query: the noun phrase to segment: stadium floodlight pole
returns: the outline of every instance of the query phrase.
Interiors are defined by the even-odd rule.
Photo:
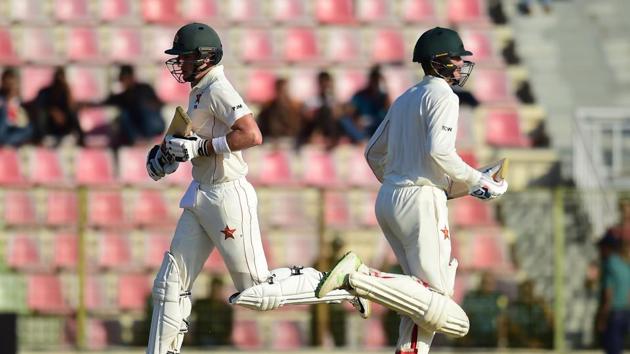
[[[564,201],[565,195],[565,190],[561,187],[557,187],[554,192],[553,199],[553,214],[554,236],[554,334],[554,348],[557,353],[566,353],[565,324],[565,306],[564,289],[565,269],[564,265],[565,259],[565,230],[564,209],[565,205]]]

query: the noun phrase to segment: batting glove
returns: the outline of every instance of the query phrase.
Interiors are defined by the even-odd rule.
[[[469,193],[470,195],[483,200],[488,200],[498,198],[506,192],[508,188],[508,184],[506,180],[496,181],[490,175],[483,173],[478,183],[470,188]]]
[[[148,175],[155,181],[159,180],[167,174],[173,173],[177,170],[178,166],[178,162],[168,158],[162,151],[159,145],[155,145],[149,152],[147,159],[146,166]]]
[[[192,136],[184,137],[168,136],[166,142],[166,146],[169,153],[174,157],[176,161],[183,162],[191,160],[199,156],[208,156],[207,146],[206,144],[207,140],[193,134]]]

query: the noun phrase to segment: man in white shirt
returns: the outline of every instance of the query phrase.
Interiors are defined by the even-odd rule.
[[[495,182],[489,174],[483,174],[465,163],[458,155],[455,148],[459,102],[450,85],[463,85],[472,71],[473,63],[461,58],[473,54],[466,50],[458,34],[453,30],[437,27],[427,31],[419,38],[414,49],[413,61],[421,64],[426,76],[421,82],[409,89],[394,102],[383,121],[367,145],[365,155],[369,165],[382,184],[376,202],[375,210],[378,222],[406,275],[389,274],[368,268],[352,251],[343,257],[319,285],[315,295],[323,296],[333,289],[345,289],[395,310],[402,315],[396,353],[428,353],[435,331],[455,336],[464,336],[468,331],[469,322],[465,313],[452,299],[457,260],[451,258],[451,235],[449,230],[446,189],[453,180],[469,185],[470,194],[481,199],[493,199],[507,191],[507,181]]]
[[[153,285],[153,313],[147,354],[179,353],[184,335],[188,330],[188,320],[191,310],[191,288],[209,255],[216,248],[222,257],[238,292],[229,299],[231,303],[258,310],[270,310],[286,304],[309,304],[327,302],[351,301],[364,317],[369,316],[369,303],[343,290],[332,292],[322,299],[314,297],[314,291],[323,274],[315,269],[297,267],[269,270],[262,245],[257,215],[257,198],[254,188],[246,179],[248,168],[240,151],[261,144],[262,136],[251,111],[224,75],[223,66],[218,64],[222,57],[222,44],[216,32],[206,24],[192,23],[181,27],[176,34],[172,47],[165,52],[176,57],[167,61],[166,65],[179,83],[191,82],[191,89],[187,114],[191,117],[193,135],[185,137],[167,137],[164,149],[157,145],[152,148],[147,157],[147,172],[155,181],[175,171],[179,163],[193,163],[193,179],[179,205],[183,210],[170,245]]]

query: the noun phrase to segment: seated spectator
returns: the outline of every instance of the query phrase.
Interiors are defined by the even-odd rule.
[[[137,81],[135,76],[134,67],[127,65],[120,66],[119,81],[122,86],[122,92],[115,94],[111,94],[102,104],[115,106],[120,110],[120,114],[118,124],[114,129],[115,133],[112,139],[114,146],[127,145],[133,145],[144,140],[150,139],[162,134],[165,128],[165,123],[161,114],[161,110],[163,103],[156,94],[154,89],[150,85]]]
[[[20,98],[19,81],[17,73],[14,68],[6,68],[2,74],[0,84],[0,146],[4,145],[17,146],[30,142],[33,136],[33,128],[26,110],[23,107]]]
[[[80,127],[78,119],[77,105],[74,101],[70,88],[65,75],[65,71],[62,67],[58,67],[54,73],[52,82],[47,86],[40,90],[35,100],[35,109],[37,113],[37,120],[40,132],[44,139],[43,144],[49,146],[56,146],[66,141],[83,145],[84,135]]]
[[[300,128],[300,107],[299,103],[293,100],[290,96],[288,91],[286,79],[281,78],[276,80],[275,85],[275,96],[271,101],[264,105],[258,116],[258,124],[264,139],[271,138],[296,137]]]
[[[371,68],[368,77],[368,81],[366,86],[354,94],[349,103],[351,112],[351,116],[354,120],[357,126],[363,128],[365,137],[371,137],[374,133],[386,115],[390,105],[390,99],[385,87],[384,78],[378,65]]]
[[[232,344],[232,334],[234,318],[233,307],[226,302],[227,298],[224,293],[224,283],[220,275],[215,274],[211,279],[208,297],[196,300],[192,308],[193,317],[195,322],[192,328],[194,345],[201,346],[228,346]]]
[[[461,338],[461,344],[465,346],[490,348],[497,347],[500,342],[503,342],[504,337],[504,316],[503,312],[507,304],[507,297],[496,290],[496,281],[493,273],[483,273],[481,279],[478,289],[469,292],[464,296],[462,307],[469,317],[470,323],[470,330],[467,336]]]
[[[526,280],[519,285],[519,291],[517,300],[508,305],[506,320],[507,324],[509,347],[530,348],[551,348],[553,336],[553,328],[552,315],[542,299],[534,295],[534,283],[530,280]]]
[[[531,141],[532,147],[539,148],[548,148],[550,145],[550,139],[548,134],[547,134],[544,121],[540,121],[537,125],[529,134],[529,136]]]

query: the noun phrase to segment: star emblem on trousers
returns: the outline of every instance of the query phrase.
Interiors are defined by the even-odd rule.
[[[225,239],[226,241],[229,237],[230,238],[234,239],[234,231],[235,233],[236,229],[231,229],[226,225],[224,229],[220,232],[224,234]]]
[[[444,239],[448,239],[449,237],[449,231],[447,227],[445,226],[444,228],[440,230],[443,234],[444,235]]]

